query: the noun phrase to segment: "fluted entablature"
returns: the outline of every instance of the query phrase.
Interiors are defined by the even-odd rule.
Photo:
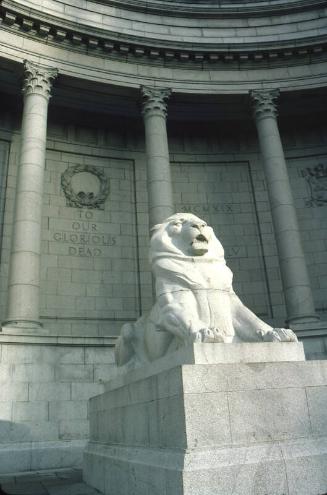
[[[58,67],[63,78],[70,77],[96,81],[135,89],[141,86],[170,87],[174,93],[248,93],[249,89],[261,89],[263,81],[267,87],[279,87],[282,92],[325,87],[327,79],[327,13],[324,0],[236,0],[223,0],[216,4],[209,0],[91,0],[77,4],[75,0],[55,0],[40,2],[33,0],[2,0],[0,11],[1,24],[0,41],[0,58],[16,63],[26,59],[38,60],[40,64]],[[29,41],[21,46],[22,38]]]
[[[23,87],[22,91],[25,96],[32,94],[37,94],[43,96],[48,99],[51,97],[51,92],[52,84],[54,80],[58,74],[58,70],[54,68],[44,67],[30,61],[24,60],[24,78]]]
[[[321,57],[324,53],[327,43],[327,33],[326,12],[322,0],[312,0],[308,1],[294,0],[270,2],[263,0],[240,2],[219,2],[219,7],[206,0],[184,2],[132,0],[110,0],[103,2],[91,1],[77,7],[72,0],[54,1],[57,5],[57,13],[45,2],[36,9],[27,8],[24,0],[5,0],[1,5],[0,13],[5,29],[12,30],[22,29],[30,36],[40,41],[45,40],[48,46],[65,43],[65,49],[85,50],[105,56],[128,57],[127,62],[131,62],[133,58],[146,60],[151,64],[161,61],[177,64],[186,62],[199,63],[228,63],[257,64],[264,63],[284,65],[292,58],[297,66],[303,62],[303,57]]]
[[[171,90],[167,88],[155,88],[144,86],[141,87],[142,101],[142,112],[145,118],[151,114],[157,114],[167,117],[167,104],[169,97],[171,93]]]

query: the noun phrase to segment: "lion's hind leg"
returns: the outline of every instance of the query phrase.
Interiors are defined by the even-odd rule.
[[[120,337],[118,339],[115,346],[115,361],[118,366],[123,366],[131,360],[135,354],[133,343],[134,323],[126,323],[122,328]]]
[[[148,362],[149,360],[146,352],[144,338],[144,325],[146,325],[146,317],[142,316],[137,322],[127,323],[123,325],[120,337],[119,337],[115,347],[115,355],[116,363],[119,367],[132,362],[135,364]]]

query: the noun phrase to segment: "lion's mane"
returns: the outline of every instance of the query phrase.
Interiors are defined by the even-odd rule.
[[[208,252],[200,256],[191,256],[186,253],[187,246],[179,245],[178,247],[174,242],[179,235],[180,237],[184,222],[202,222],[199,218],[191,214],[178,213],[168,218],[164,223],[155,226],[152,230],[152,235],[150,247],[150,260],[156,280],[156,290],[157,296],[167,292],[174,292],[180,289],[180,286],[191,289],[218,289],[229,290],[232,279],[232,273],[226,265],[223,247],[215,235],[211,227],[206,226],[206,231],[208,235]],[[213,270],[217,276],[212,278],[210,283],[207,276],[208,272],[212,273]]]

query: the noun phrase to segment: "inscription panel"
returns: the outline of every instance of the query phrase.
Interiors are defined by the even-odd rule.
[[[327,153],[313,156],[301,156],[287,159],[291,184],[297,210],[299,224],[314,297],[315,305],[318,312],[327,313],[327,307],[326,302],[327,296]]]
[[[105,227],[94,220],[95,212],[86,210],[87,211],[79,210],[75,216],[79,219],[77,220],[68,221],[64,226],[61,221],[58,230],[53,233],[53,239],[54,241],[68,245],[68,249],[67,254],[73,256],[97,257],[106,256],[110,256],[110,252],[106,252],[105,248],[116,245],[117,240],[115,235],[104,233]],[[53,222],[54,228],[56,223],[57,222]],[[64,230],[65,227],[70,230]]]
[[[89,322],[88,328],[84,331],[90,335],[98,331],[103,334],[117,333],[117,329],[123,321],[137,318],[139,314],[139,287],[134,184],[134,163],[130,160],[123,160],[49,151],[46,163],[45,204],[43,210],[42,283],[42,317],[49,319],[60,319],[65,322],[83,321],[84,326]],[[101,207],[92,207],[91,202],[67,202],[67,195],[62,186],[62,174],[74,167],[78,170],[100,170],[99,175],[105,177],[110,187],[106,199],[101,203]],[[111,331],[109,327],[115,320],[118,326]],[[103,322],[100,326],[93,322]]]
[[[245,303],[260,316],[271,316],[271,306],[269,295],[258,222],[251,178],[248,162],[236,163],[200,163],[174,163],[172,167],[175,199],[176,211],[191,212],[206,220],[212,227],[224,246],[226,261],[234,273],[234,285],[235,289]]]

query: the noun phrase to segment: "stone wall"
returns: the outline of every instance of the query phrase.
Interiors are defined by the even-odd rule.
[[[0,239],[2,239],[2,235],[4,226],[4,218],[5,198],[7,179],[8,165],[10,149],[10,141],[0,138]]]
[[[81,465],[83,451],[89,432],[88,409],[88,399],[104,391],[102,383],[115,375],[115,369],[112,346],[103,340],[96,346],[88,341],[73,346],[45,339],[40,343],[36,340],[19,344],[12,342],[2,343],[6,340],[2,337],[0,347],[0,473],[24,471]]]
[[[50,123],[46,167],[43,217],[42,276],[42,320],[52,335],[98,336],[119,334],[122,322],[135,319],[152,305],[151,275],[148,260],[148,223],[145,162],[142,138],[137,134],[74,126],[56,125]],[[246,304],[263,318],[277,325],[283,324],[285,309],[276,248],[266,187],[255,135],[250,133],[242,135],[242,139],[220,136],[219,141],[212,136],[194,138],[191,132],[182,136],[177,134],[170,137],[170,146],[176,210],[192,211],[211,223],[224,245],[228,262],[234,273],[234,286]],[[314,143],[302,135],[299,143],[285,133],[285,149],[315,298],[316,308],[323,317],[326,312],[326,240],[325,199],[314,199],[325,188],[323,175],[325,170],[327,147],[317,133]],[[97,209],[79,208],[70,204],[61,184],[62,173],[75,167],[92,167],[107,178],[109,187],[108,197]],[[17,133],[11,145],[6,193],[6,207],[2,254],[1,281],[1,317],[5,317],[7,278],[19,140]],[[321,163],[322,169],[314,169]]]
[[[326,300],[327,298],[327,257],[326,253],[327,249],[327,154],[322,150],[317,149],[311,154],[306,154],[305,156],[297,155],[292,153],[288,161],[290,177],[293,189],[298,215],[299,223],[303,241],[303,245],[309,270],[314,297],[317,310],[321,315],[326,314],[327,308]]]
[[[101,156],[61,152],[48,149],[46,164],[46,177],[43,214],[42,281],[41,291],[43,295],[41,305],[41,314],[44,319],[56,318],[59,314],[62,319],[61,331],[73,332],[83,334],[87,325],[87,333],[103,334],[112,331],[116,333],[120,330],[115,326],[108,330],[112,322],[121,322],[130,319],[135,320],[140,313],[140,287],[138,265],[137,224],[136,225],[134,164],[132,160],[118,159],[111,156]],[[82,182],[78,185],[86,195],[89,187],[92,195],[92,185],[85,182],[93,177],[96,181],[97,177],[87,172],[90,168],[105,176],[107,181],[108,196],[104,204],[95,209],[85,209],[70,205],[61,185],[62,174],[70,170],[74,171],[75,167],[83,171],[73,177]]]
[[[92,130],[77,128],[73,138],[65,136],[64,132],[59,136],[58,128],[50,125],[47,146],[42,233],[41,300],[41,318],[51,335],[118,335],[123,322],[136,319],[144,308],[150,308],[152,301],[151,277],[148,264],[148,224],[144,153],[122,151],[120,147],[108,146],[102,142],[92,140]],[[97,208],[80,208],[70,203],[62,185],[62,174],[79,166],[83,173],[73,175],[81,182],[75,187],[96,189],[88,181],[93,178],[97,181],[97,176],[85,173],[90,169],[107,179],[108,197]],[[5,318],[6,297],[12,223],[19,148],[19,135],[16,134],[11,147],[11,155],[6,192],[6,217],[2,255],[2,276],[1,319]]]
[[[1,235],[0,242],[1,249],[0,260],[0,310],[1,320],[5,319],[5,311],[7,299],[9,261],[11,241],[11,229],[13,218],[15,189],[16,187],[16,176],[18,152],[17,137],[13,137],[6,129],[0,129],[0,150],[1,155],[0,162],[0,234]]]
[[[1,385],[0,446],[1,468],[2,472],[78,465],[88,434],[87,399],[102,391],[101,381],[109,380],[117,372],[113,362],[113,336],[118,334],[123,321],[134,319],[153,304],[150,268],[148,262],[148,220],[144,144],[140,133],[133,129],[129,132],[52,124],[50,121],[47,148],[43,218],[42,293],[42,322],[49,333],[47,337],[0,336],[1,354],[0,369]],[[278,261],[265,182],[254,132],[236,133],[231,137],[221,132],[219,140],[210,132],[206,137],[186,132],[184,136],[173,134],[169,139],[176,209],[192,211],[211,223],[224,244],[227,260],[234,272],[234,286],[246,304],[269,322],[282,326],[285,312]],[[315,167],[326,163],[327,142],[317,131],[313,140],[305,134],[296,140],[284,131],[285,147],[316,304],[322,317],[326,316],[326,238],[325,201],[315,197],[317,192],[307,178],[322,175]],[[0,288],[1,318],[5,317],[7,283],[12,221],[19,150],[19,133],[2,132],[4,147],[2,170],[9,164],[5,193],[5,207]],[[71,166],[93,167],[109,181],[108,198],[95,209],[78,208],[70,204],[61,184],[62,175]],[[317,356],[325,353],[324,340],[311,341],[311,351]],[[83,175],[79,177],[82,192],[92,192],[94,186]],[[324,190],[323,177],[317,179]],[[307,174],[308,167],[313,175]]]
[[[200,156],[197,161],[189,162],[178,162],[173,164],[173,178],[177,211],[191,212],[205,219],[211,225],[224,246],[225,254],[228,264],[234,273],[234,289],[246,304],[262,317],[271,318],[273,305],[275,317],[278,313],[277,306],[283,304],[283,300],[272,294],[268,284],[269,273],[266,272],[271,268],[270,255],[275,255],[275,251],[271,249],[269,254],[266,249],[266,258],[263,257],[263,234],[271,233],[271,224],[264,219],[263,215],[269,212],[267,198],[257,202],[256,195],[262,194],[263,184],[262,178],[257,178],[259,171],[253,169],[248,161],[241,162],[234,159],[227,161],[212,161],[211,157],[205,161]],[[262,222],[258,224],[262,214]],[[282,305],[281,312],[285,309]]]

